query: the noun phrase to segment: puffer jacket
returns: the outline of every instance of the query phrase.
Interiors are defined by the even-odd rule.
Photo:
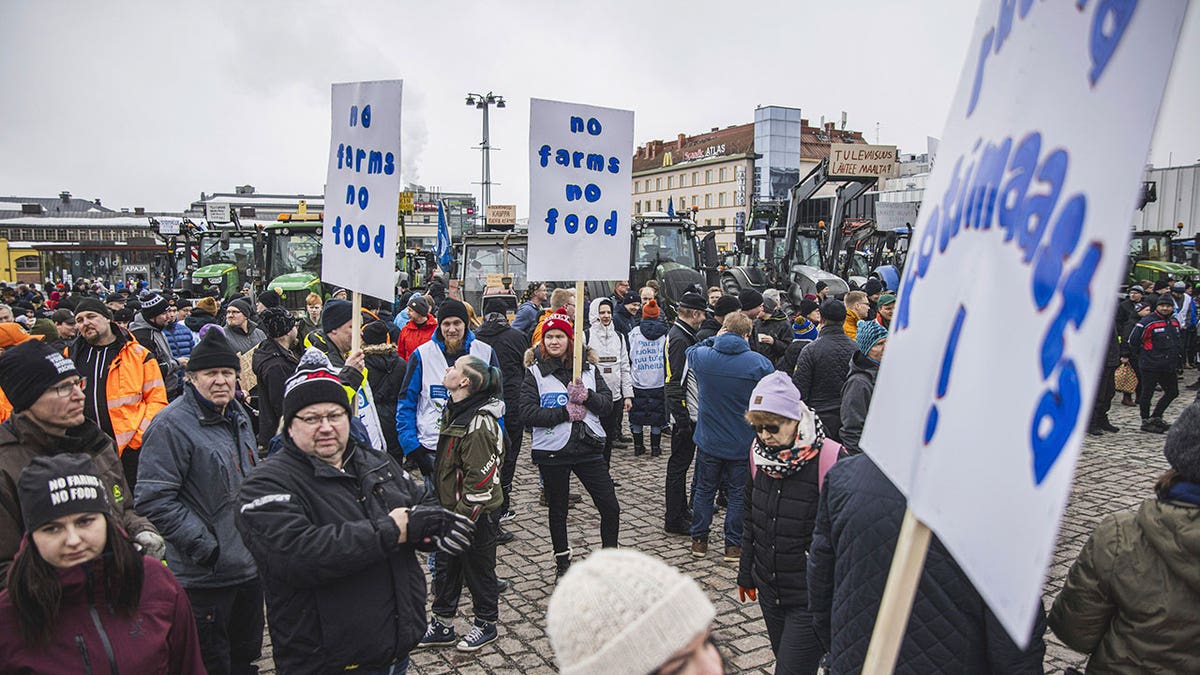
[[[321,675],[350,669],[374,670],[406,656],[425,633],[425,575],[411,545],[399,543],[400,530],[388,514],[392,509],[429,503],[422,484],[404,472],[394,458],[351,439],[340,470],[305,454],[285,438],[284,449],[266,460],[246,481],[236,501],[237,525],[261,569],[275,662],[280,672]]]
[[[193,386],[187,385],[184,393],[158,415],[147,430],[139,464],[139,478],[135,487],[135,505],[159,530],[167,542],[167,564],[185,588],[214,588],[239,584],[257,577],[254,561],[233,524],[239,488],[256,464],[256,441],[248,415],[237,401],[230,402],[224,416],[201,399]]]
[[[858,673],[864,662],[895,549],[906,504],[904,497],[865,454],[860,454],[839,460],[829,469],[820,499],[807,568],[808,600],[818,638],[830,653],[830,673]],[[1043,673],[1045,614],[1039,609],[1027,650],[1019,649],[935,535],[931,542],[894,672],[900,674],[1002,674]]]
[[[760,470],[755,472],[745,503],[742,549],[737,582],[740,587],[757,589],[761,602],[780,607],[807,607],[808,600],[806,566],[818,504],[818,461],[809,461],[798,473],[782,478],[775,478]]]
[[[82,424],[69,430],[65,436],[52,436],[30,418],[28,412],[21,412],[0,425],[0,590],[6,586],[9,567],[17,552],[24,529],[17,488],[20,473],[35,457],[56,455],[66,453],[82,453],[91,458],[98,475],[103,481],[117,521],[131,537],[145,531],[156,531],[149,521],[135,512],[127,481],[113,441],[94,422],[87,420]]]
[[[1165,318],[1153,312],[1138,321],[1130,332],[1123,348],[1123,355],[1136,359],[1140,370],[1144,372],[1172,372],[1182,365],[1183,350],[1183,341],[1180,324],[1171,316]]]
[[[193,347],[195,346],[195,337],[191,330],[183,323],[177,321],[168,325],[162,330],[166,338],[172,355],[177,358],[185,357],[189,357]]]
[[[866,418],[871,402],[879,365],[866,356],[860,351],[856,351],[852,354],[849,372],[841,394],[840,418],[842,423],[841,432],[841,443],[848,452],[856,453],[861,451],[859,444]]]
[[[524,378],[520,402],[521,417],[527,428],[540,427],[553,427],[570,419],[565,406],[543,407],[537,381],[529,368],[534,367],[538,368],[543,377],[553,376],[565,385],[570,385],[573,370],[557,359],[541,359],[539,348],[531,348],[526,352],[525,361],[527,368]],[[578,429],[584,422],[574,422],[571,437],[566,446],[552,453],[531,448],[531,457],[534,464],[562,465],[602,457],[602,449],[585,446],[576,440]],[[585,404],[586,408],[598,417],[602,418],[609,413],[613,404],[612,395],[603,377],[596,377],[596,390],[591,391]],[[585,347],[585,370],[597,367],[595,354]]]
[[[31,648],[21,639],[16,611],[7,591],[0,594],[0,673],[167,673],[185,675],[203,675],[206,671],[202,660],[195,620],[187,596],[175,578],[161,562],[151,557],[142,558],[144,575],[137,615],[128,619],[113,613],[101,568],[112,554],[108,554],[96,560],[56,571],[62,590],[54,637],[48,646]]]
[[[1048,625],[1067,646],[1090,656],[1086,673],[1173,673],[1196,672],[1200,641],[1200,484],[1178,484],[1176,491],[1191,485],[1192,501],[1149,498],[1136,511],[1111,514],[1100,522],[1082,549],[1052,607]]]
[[[434,473],[437,498],[442,507],[474,520],[499,508],[503,501],[503,492],[500,485],[500,469],[504,455],[504,439],[500,421],[506,413],[503,400],[480,393],[458,403],[449,402],[442,414],[442,431],[439,437]]]
[[[183,383],[183,368],[173,353],[164,330],[147,322],[139,312],[128,328],[141,345],[152,351],[160,369],[168,400],[173,400],[182,391]]]
[[[846,335],[841,326],[827,325],[820,329],[819,337],[800,352],[793,375],[793,381],[806,404],[818,413],[840,412],[841,393],[849,372],[851,356],[857,351],[857,343]]]

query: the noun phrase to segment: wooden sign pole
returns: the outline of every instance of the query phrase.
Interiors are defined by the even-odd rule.
[[[585,341],[584,332],[584,281],[577,281],[575,288],[575,304],[573,352],[573,381],[581,377]]]
[[[352,341],[350,352],[353,353],[361,349],[362,336],[361,337],[362,321],[362,294],[358,291],[353,291],[352,308]]]
[[[931,530],[916,518],[910,509],[906,509],[889,573],[862,672],[865,675],[889,675],[893,673],[923,568],[931,537]]]

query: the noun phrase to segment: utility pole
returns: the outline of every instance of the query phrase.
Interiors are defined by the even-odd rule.
[[[491,200],[490,153],[489,110],[492,105],[501,108],[507,107],[503,97],[490,91],[486,94],[468,93],[466,99],[466,105],[474,107],[482,111],[482,141],[480,147],[482,154],[481,202],[478,212],[486,227],[486,212]]]

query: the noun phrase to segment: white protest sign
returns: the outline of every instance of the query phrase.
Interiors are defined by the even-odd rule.
[[[332,126],[322,234],[322,282],[382,298],[392,298],[398,235],[397,208],[401,183],[400,133],[402,80],[336,84],[332,85]]]
[[[530,111],[530,205],[527,275],[529,279],[586,281],[620,279],[628,276],[631,226],[631,167],[633,152],[633,112],[571,103],[532,99]]]
[[[209,222],[216,223],[226,223],[231,221],[231,205],[227,202],[207,202],[205,205],[206,218]]]
[[[827,171],[831,177],[847,178],[870,177],[894,177],[897,158],[897,148],[893,145],[876,145],[832,143],[830,147],[830,159]]]
[[[939,536],[1015,641],[1026,645],[1037,610],[1108,343],[1118,285],[1125,273],[1129,224],[1187,0],[1134,3],[984,1],[933,170],[898,295],[898,305],[861,445],[908,497],[910,509]]]
[[[876,230],[889,231],[906,226],[910,227],[915,224],[918,204],[914,202],[876,202],[875,209]]]

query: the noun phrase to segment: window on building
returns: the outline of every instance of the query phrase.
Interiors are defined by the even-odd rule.
[[[719,227],[723,230],[726,226],[726,219],[721,217],[718,221],[718,223]]]
[[[662,183],[661,177],[655,179],[655,190],[661,190],[662,188],[661,182]]]
[[[724,183],[727,179],[727,168],[719,168],[719,181]]]
[[[636,194],[639,192],[639,182],[637,181],[633,181],[633,193]]]
[[[635,201],[634,204],[634,210],[635,214],[640,214],[641,212],[641,202],[639,201]]]
[[[704,202],[704,208],[712,208],[712,194],[706,192]]]
[[[654,202],[654,210],[657,211],[662,211],[662,200],[660,199],[655,199]]]
[[[667,179],[667,188],[669,189],[673,189],[674,185],[674,177],[672,176],[668,176]]]
[[[27,272],[32,271],[38,271],[40,267],[39,262],[39,257],[36,255],[27,255],[16,259],[15,264],[16,271],[23,271]]]
[[[682,173],[679,176],[679,187],[681,188],[685,186],[685,182],[686,174]]]
[[[707,227],[711,227],[712,223],[712,219],[711,218],[709,219],[705,219],[705,226]]]
[[[650,211],[650,202],[651,201],[647,200],[644,203],[644,211]]]
[[[718,195],[718,202],[720,207],[725,207],[727,199],[727,193],[721,191]]]
[[[699,171],[693,171],[691,175],[692,185],[695,186],[699,184]]]
[[[713,173],[711,169],[707,169],[705,172],[705,184],[712,184]]]

